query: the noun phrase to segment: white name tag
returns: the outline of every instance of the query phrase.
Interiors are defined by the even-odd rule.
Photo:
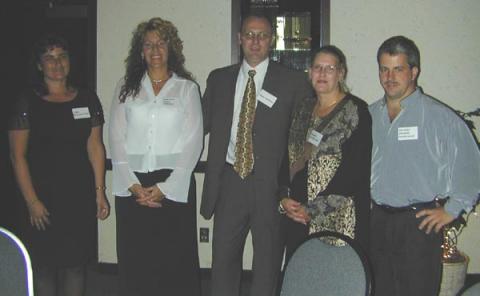
[[[76,108],[72,108],[72,111],[74,119],[81,119],[90,118],[90,115],[88,107],[80,107]]]
[[[314,146],[318,146],[320,143],[323,137],[323,136],[321,133],[314,130],[312,130],[309,134],[307,138],[307,142],[308,142],[314,145]]]
[[[166,105],[170,105],[168,106],[174,105],[175,101],[175,98],[171,97],[165,97],[167,98],[163,98],[163,104]]]
[[[416,126],[412,127],[399,127],[398,130],[398,141],[409,140],[418,140],[418,127]]]
[[[277,97],[264,90],[261,90],[257,98],[258,100],[270,108],[273,106],[277,99]]]

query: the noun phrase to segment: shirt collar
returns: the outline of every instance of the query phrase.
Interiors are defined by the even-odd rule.
[[[147,72],[146,70],[141,81],[141,85],[151,96],[155,97],[153,87],[148,76]],[[174,73],[176,72],[172,72],[172,75],[164,85],[163,87],[164,87],[168,84],[170,80],[174,80],[178,79],[178,76]],[[158,95],[161,93],[157,94]]]
[[[403,99],[400,103],[401,106],[403,110],[403,108],[407,108],[411,106],[416,104],[416,103],[420,97],[421,93],[421,89],[417,87],[416,88],[414,92],[413,92],[408,96]]]
[[[245,59],[244,59],[242,63],[241,70],[243,74],[246,77],[248,77],[248,71],[253,69],[254,70],[256,71],[256,77],[258,76],[263,77],[265,74],[267,70],[269,62],[269,58],[266,58],[265,60],[260,63],[255,67],[251,67],[247,62]]]
[[[420,97],[422,93],[422,91],[420,87],[416,87],[415,91],[413,92],[408,96],[401,100],[400,104],[402,108],[408,107],[415,103]],[[386,106],[386,96],[384,96],[382,102],[382,106]]]

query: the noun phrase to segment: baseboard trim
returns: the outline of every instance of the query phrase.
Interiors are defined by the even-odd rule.
[[[109,263],[99,262],[95,264],[94,264],[93,268],[99,272],[102,273],[107,274],[111,274],[113,275],[118,274],[118,267],[116,263]],[[209,278],[211,275],[211,268],[201,268],[200,270],[201,278]],[[251,279],[252,275],[252,271],[250,270],[244,270],[242,273],[242,277],[247,280]]]

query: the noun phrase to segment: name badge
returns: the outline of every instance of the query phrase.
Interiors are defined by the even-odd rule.
[[[174,105],[175,99],[176,98],[168,97],[167,98],[163,98],[163,104],[166,105],[170,106]]]
[[[257,98],[258,100],[259,101],[264,104],[270,108],[273,106],[277,99],[277,97],[264,90],[261,90]]]
[[[398,141],[411,140],[418,140],[418,127],[416,126],[412,127],[399,127],[398,130]]]
[[[314,146],[318,146],[320,143],[323,137],[323,136],[321,133],[314,130],[312,130],[309,134],[307,138],[307,142],[308,142],[314,145]]]
[[[72,108],[72,110],[73,116],[75,120],[80,119],[90,118],[90,115],[88,107],[78,107],[76,108]]]

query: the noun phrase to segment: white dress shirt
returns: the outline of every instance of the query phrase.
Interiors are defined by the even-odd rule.
[[[236,83],[234,102],[234,106],[230,138],[226,159],[226,163],[234,164],[235,160],[235,152],[237,132],[238,125],[242,102],[247,82],[249,77],[248,74],[249,70],[255,70],[256,72],[254,79],[256,90],[256,96],[258,99],[258,95],[262,89],[263,83],[268,67],[269,59],[267,58],[259,64],[253,69],[244,59],[239,71]],[[257,105],[258,100],[256,100]]]
[[[169,200],[187,203],[191,174],[199,158],[203,144],[203,123],[200,98],[198,88],[194,82],[178,77],[174,72],[171,77],[165,84],[159,93],[155,95],[148,75],[143,76],[139,93],[136,97],[128,96],[123,104],[119,100],[119,95],[124,80],[122,79],[117,85],[111,108],[109,131],[109,139],[113,170],[112,190],[115,196],[130,196],[129,187],[140,183],[134,172],[146,173],[162,169],[173,169],[171,175],[163,182],[156,184]]]

